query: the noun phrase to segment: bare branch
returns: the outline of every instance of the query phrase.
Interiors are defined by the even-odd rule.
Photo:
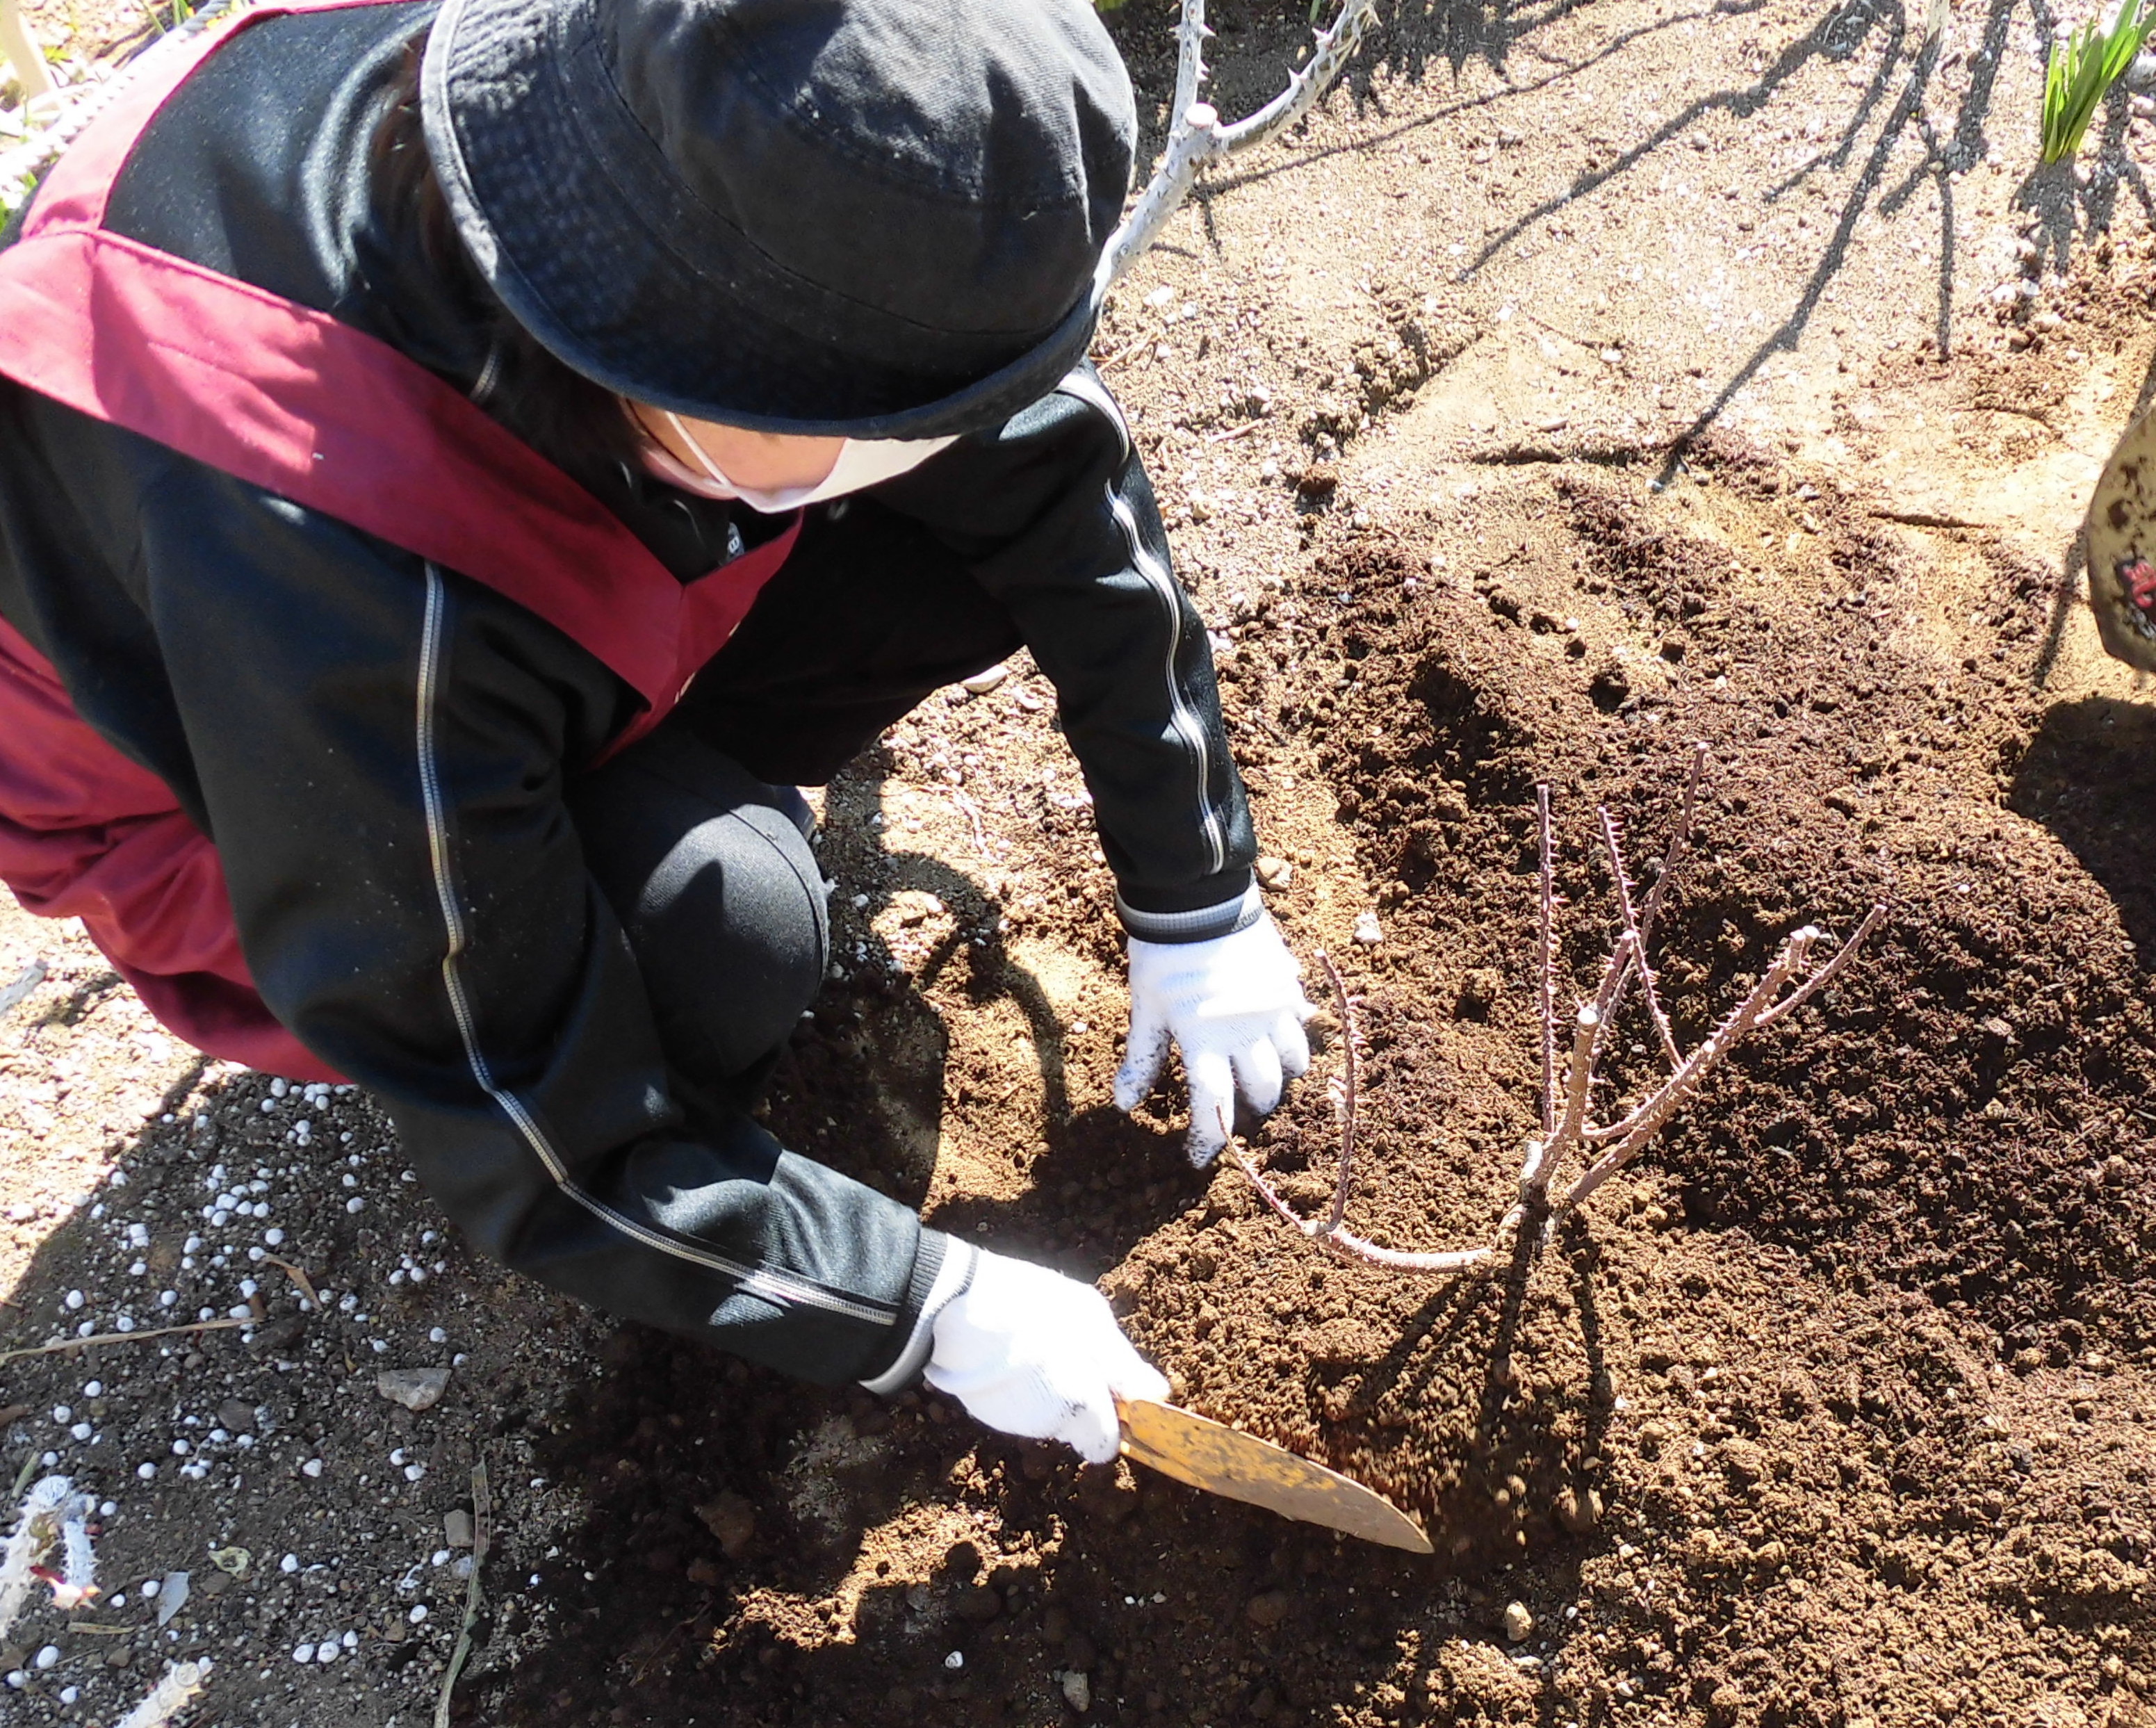
[[[1417,1253],[1383,1247],[1344,1228],[1345,1209],[1353,1191],[1359,1058],[1364,1047],[1352,997],[1337,968],[1326,951],[1317,954],[1332,984],[1341,1018],[1344,1072],[1338,1093],[1342,1152],[1331,1215],[1324,1223],[1302,1218],[1268,1181],[1231,1134],[1227,1142],[1229,1153],[1270,1210],[1337,1258],[1399,1271],[1451,1273],[1471,1269],[1493,1258],[1490,1247]]]
[[[1374,9],[1375,0],[1346,0],[1332,25],[1317,37],[1309,61],[1291,75],[1286,89],[1271,102],[1240,122],[1224,127],[1216,111],[1201,99],[1204,78],[1202,44],[1206,35],[1203,0],[1183,0],[1174,116],[1162,164],[1104,251],[1094,277],[1096,302],[1157,239],[1188,193],[1201,168],[1214,160],[1255,147],[1299,121],[1329,86],[1358,47]]]
[[[1632,947],[1632,963],[1640,978],[1642,995],[1673,1071],[1682,1061],[1670,1022],[1658,999],[1657,983],[1646,953],[1643,921],[1635,915],[1631,884],[1625,867],[1618,826],[1605,806],[1597,809],[1610,862],[1623,928]],[[1609,1021],[1614,1025],[1615,1008],[1621,1004],[1625,980],[1620,978]]]
[[[1867,913],[1856,930],[1830,959],[1793,994],[1762,1016],[1758,1024],[1762,1026],[1771,1026],[1801,1004],[1834,977],[1886,914],[1886,903],[1876,903]]]
[[[1270,1208],[1302,1233],[1314,1237],[1322,1233],[1322,1227],[1315,1221],[1302,1219],[1270,1185],[1250,1159],[1237,1139],[1231,1138],[1227,1144],[1229,1151]]]
[[[1602,1155],[1555,1210],[1554,1216],[1560,1220],[1642,1149],[1738,1040],[1756,1024],[1767,1005],[1799,969],[1818,933],[1809,927],[1791,935],[1773,965],[1733,1011],[1653,1094],[1635,1110],[1622,1126],[1624,1136]]]
[[[1494,1248],[1487,1247],[1430,1252],[1411,1252],[1383,1248],[1344,1229],[1318,1232],[1318,1242],[1337,1258],[1376,1265],[1395,1270],[1440,1273],[1462,1272],[1488,1263],[1494,1258]]]
[[[1684,1055],[1662,1005],[1645,949],[1668,882],[1686,856],[1707,755],[1697,747],[1679,820],[1656,881],[1644,903],[1635,905],[1617,822],[1605,809],[1599,812],[1602,836],[1609,852],[1621,926],[1593,1000],[1577,1007],[1570,1050],[1559,1076],[1555,1025],[1555,896],[1548,788],[1537,786],[1540,870],[1538,1000],[1543,1072],[1541,1137],[1527,1140],[1519,1180],[1519,1204],[1505,1213],[1488,1247],[1423,1253],[1383,1248],[1346,1229],[1344,1219],[1355,1181],[1362,1034],[1345,982],[1328,956],[1320,954],[1340,1006],[1344,1049],[1342,1077],[1336,1083],[1342,1136],[1340,1166],[1330,1216],[1323,1222],[1301,1218],[1231,1139],[1235,1159],[1269,1207],[1327,1252],[1343,1260],[1400,1271],[1457,1273],[1493,1262],[1510,1231],[1530,1218],[1542,1218],[1541,1240],[1642,1151],[1746,1034],[1782,1019],[1837,975],[1884,917],[1885,905],[1874,905],[1854,933],[1825,964],[1810,972],[1812,952],[1825,938],[1809,924],[1789,935],[1772,964],[1704,1041]],[[1611,1023],[1635,971],[1672,1068],[1664,1081],[1611,1126],[1589,1122],[1599,1062]],[[1548,1200],[1552,1178],[1569,1152],[1584,1145],[1603,1149],[1557,1205]]]
[[[1577,1141],[1584,1119],[1589,1091],[1593,1077],[1592,1055],[1604,1018],[1594,1005],[1581,1005],[1577,1012],[1573,1041],[1567,1071],[1566,1102],[1551,1149],[1553,1160]]]
[[[1542,1121],[1543,1142],[1553,1140],[1557,1125],[1557,1082],[1555,1070],[1554,922],[1555,906],[1552,835],[1550,789],[1547,782],[1537,785],[1540,873],[1540,917],[1537,987],[1542,1062]]]
[[[1188,129],[1189,114],[1197,102],[1209,69],[1204,59],[1204,42],[1214,33],[1205,23],[1205,0],[1183,0],[1182,18],[1178,33],[1178,64],[1168,141],[1171,146]]]
[[[1225,129],[1220,140],[1224,153],[1235,154],[1262,143],[1300,121],[1337,79],[1346,63],[1358,50],[1374,11],[1374,0],[1345,0],[1339,14],[1327,29],[1317,35],[1309,61],[1291,76],[1288,89],[1250,117]]]

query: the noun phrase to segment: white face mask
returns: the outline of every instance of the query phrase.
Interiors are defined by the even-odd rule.
[[[908,472],[956,441],[955,436],[924,440],[844,440],[831,471],[823,480],[813,485],[773,491],[746,487],[729,480],[674,412],[661,410],[680,440],[696,459],[704,472],[691,471],[655,440],[648,445],[644,459],[652,474],[680,489],[703,497],[739,501],[762,514],[779,514],[859,491]]]

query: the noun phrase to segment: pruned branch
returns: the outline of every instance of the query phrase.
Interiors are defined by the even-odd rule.
[[[1232,1134],[1228,1142],[1229,1152],[1267,1205],[1284,1220],[1339,1258],[1400,1270],[1432,1273],[1463,1271],[1491,1258],[1488,1247],[1424,1254],[1384,1248],[1346,1230],[1342,1220],[1354,1185],[1353,1155],[1359,1058],[1364,1046],[1353,1000],[1337,969],[1328,954],[1320,949],[1318,956],[1333,989],[1342,1024],[1343,1072],[1337,1099],[1342,1133],[1342,1154],[1332,1212],[1325,1222],[1302,1219],[1260,1171]]]
[[[1852,934],[1820,965],[1811,961],[1825,933],[1809,923],[1788,937],[1767,970],[1698,1046],[1685,1054],[1662,1004],[1648,944],[1671,881],[1686,858],[1706,759],[1705,747],[1697,747],[1677,825],[1652,888],[1636,904],[1619,825],[1605,807],[1597,813],[1612,872],[1620,926],[1593,999],[1576,1005],[1568,1053],[1560,1072],[1554,971],[1556,908],[1548,787],[1537,786],[1540,906],[1537,990],[1542,1060],[1541,1134],[1527,1141],[1516,1206],[1501,1220],[1491,1246],[1424,1254],[1383,1248],[1349,1232],[1343,1222],[1355,1184],[1361,1031],[1345,982],[1328,956],[1320,956],[1335,991],[1342,1022],[1343,1072],[1335,1085],[1342,1147],[1332,1206],[1325,1222],[1303,1219],[1277,1192],[1238,1143],[1229,1143],[1236,1161],[1271,1210],[1337,1257],[1404,1271],[1458,1272],[1491,1263],[1507,1231],[1532,1217],[1542,1223],[1536,1243],[1641,1152],[1745,1035],[1785,1018],[1840,972],[1885,916],[1884,903],[1873,905]],[[1636,975],[1643,1010],[1656,1031],[1670,1072],[1643,1097],[1606,1125],[1591,1121],[1599,1067],[1630,981]],[[1557,1170],[1575,1155],[1589,1161],[1560,1198],[1550,1197]]]
[[[1208,164],[1262,143],[1299,121],[1332,85],[1359,45],[1373,12],[1375,0],[1343,0],[1340,13],[1327,28],[1317,33],[1308,60],[1293,73],[1281,94],[1243,121],[1224,126],[1215,109],[1201,99],[1208,69],[1203,56],[1204,42],[1212,33],[1204,23],[1205,0],[1183,0],[1174,106],[1163,162],[1122,224],[1111,238],[1096,269],[1095,301],[1153,243]]]
[[[1554,917],[1556,901],[1553,884],[1551,801],[1548,785],[1537,785],[1540,882],[1539,947],[1537,982],[1542,1079],[1542,1134],[1544,1144],[1554,1138],[1558,1122],[1554,1032],[1555,970]]]

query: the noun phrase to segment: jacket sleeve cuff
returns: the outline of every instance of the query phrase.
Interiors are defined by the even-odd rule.
[[[909,1306],[916,1304],[915,1318],[906,1340],[891,1365],[879,1374],[859,1382],[865,1390],[880,1396],[890,1396],[911,1385],[925,1367],[932,1351],[934,1321],[944,1308],[970,1285],[979,1252],[971,1245],[939,1231],[922,1230],[909,1294]]]
[[[1116,902],[1116,914],[1127,932],[1136,939],[1164,944],[1188,944],[1218,939],[1238,933],[1257,922],[1265,911],[1262,898],[1255,882],[1239,897],[1208,907],[1173,913],[1146,912],[1133,907],[1118,892]]]

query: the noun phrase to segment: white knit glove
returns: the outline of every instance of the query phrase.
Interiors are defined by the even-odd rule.
[[[982,1250],[968,1286],[942,1309],[933,1321],[933,1345],[924,1376],[930,1385],[957,1399],[974,1418],[1004,1432],[1067,1443],[1091,1463],[1114,1460],[1121,1443],[1116,1397],[1165,1400],[1169,1388],[1163,1376],[1141,1358],[1120,1329],[1105,1298],[1094,1288],[1037,1265]]]
[[[1204,1168],[1219,1155],[1232,1126],[1237,1092],[1261,1116],[1279,1103],[1285,1081],[1306,1072],[1311,1058],[1302,1023],[1315,1011],[1300,987],[1300,966],[1267,913],[1231,935],[1183,945],[1129,939],[1131,1022],[1126,1057],[1115,1083],[1115,1103],[1126,1113],[1133,1110],[1152,1092],[1171,1041],[1180,1049],[1191,1097],[1187,1151],[1193,1164]]]

